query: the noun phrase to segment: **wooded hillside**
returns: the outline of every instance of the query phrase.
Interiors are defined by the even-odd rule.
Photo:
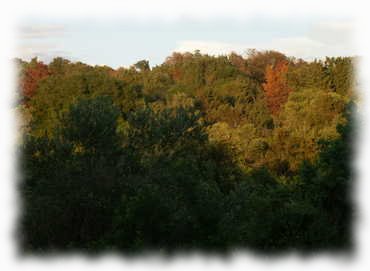
[[[56,57],[49,65],[33,58],[29,63],[18,59],[19,77],[17,108],[23,116],[22,139],[20,145],[22,177],[20,181],[20,194],[23,204],[19,227],[21,248],[28,252],[46,252],[69,249],[96,252],[117,249],[126,252],[141,252],[147,249],[171,251],[193,249],[222,251],[237,247],[250,248],[265,252],[283,252],[289,249],[308,251],[349,249],[352,243],[351,238],[352,204],[350,198],[352,184],[350,163],[352,153],[353,127],[352,114],[355,98],[354,57],[329,57],[324,60],[306,61],[288,57],[280,52],[251,50],[246,57],[233,53],[226,56],[212,56],[195,53],[174,53],[160,65],[153,67],[145,59],[127,68],[112,69],[106,66],[93,66]]]

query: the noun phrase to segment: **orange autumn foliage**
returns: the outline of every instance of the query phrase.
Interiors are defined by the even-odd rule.
[[[24,75],[22,82],[22,87],[23,95],[28,98],[31,98],[34,94],[37,87],[38,83],[40,80],[45,78],[49,75],[48,66],[41,62],[36,62],[31,66],[26,69]]]
[[[288,61],[278,61],[275,66],[271,65],[267,66],[265,74],[266,83],[262,84],[265,94],[268,108],[273,115],[279,114],[281,108],[286,102],[288,98],[289,94],[292,90],[288,86],[287,79],[288,65]]]

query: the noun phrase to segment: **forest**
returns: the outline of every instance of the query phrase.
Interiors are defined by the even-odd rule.
[[[244,56],[234,53],[217,57],[197,52],[174,53],[161,64],[151,67],[149,61],[141,60],[129,67],[92,66],[58,57],[46,64],[36,58],[29,61],[16,59],[18,82],[15,109],[21,120],[17,142],[20,156],[18,185],[21,208],[17,232],[20,250],[25,253],[43,253],[77,251],[89,253],[116,251],[127,254],[149,251],[169,253],[183,251],[228,252],[241,247],[263,253],[337,251],[349,251],[353,248],[352,231],[354,208],[351,196],[353,175],[351,167],[357,97],[354,57],[329,57],[308,61],[287,56],[279,52],[250,50]]]

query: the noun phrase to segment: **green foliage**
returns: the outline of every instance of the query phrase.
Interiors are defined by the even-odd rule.
[[[125,87],[125,84],[113,78],[106,71],[102,71],[88,70],[90,71],[75,73],[66,76],[58,75],[54,75],[42,81],[39,86],[34,98],[30,101],[29,106],[33,117],[32,128],[35,135],[39,136],[45,133],[52,136],[52,132],[59,123],[62,116],[68,109],[73,104],[82,98],[96,97],[102,95],[110,96],[118,106],[124,109],[124,113],[134,109],[141,103],[141,90],[130,86]]]
[[[116,132],[117,110],[106,97],[89,100],[83,100],[72,106],[69,113],[58,128],[53,138],[28,136],[24,141],[22,153],[22,164],[24,175],[21,187],[24,202],[23,209],[24,214],[21,224],[24,239],[25,249],[59,249],[69,247],[82,247],[86,249],[94,245],[105,231],[106,223],[110,221],[113,214],[111,207],[115,205],[120,196],[118,188],[122,185],[119,183],[120,173],[126,166],[128,154],[123,153],[118,147],[120,142]],[[121,170],[116,170],[119,165]]]
[[[318,150],[318,142],[322,139],[334,139],[338,137],[336,129],[337,125],[343,123],[344,120],[341,114],[345,109],[346,99],[338,94],[315,89],[305,89],[298,92],[295,92],[290,95],[289,99],[279,117],[277,126],[274,130],[271,143],[271,156],[275,156],[278,152],[280,160],[287,161],[289,169],[295,171],[303,160],[308,160],[313,161],[316,157]]]
[[[330,90],[331,90],[342,95],[346,95],[350,91],[352,90],[353,86],[354,69],[351,58],[347,57],[340,57],[336,58],[332,57],[333,58],[326,58],[324,65],[324,72],[327,84]]]
[[[149,61],[145,60],[141,60],[134,64],[134,67],[140,71],[142,72],[149,71],[150,69]]]
[[[353,126],[353,113],[349,112],[354,108],[348,108],[347,115],[348,121],[346,125],[338,125],[338,130],[340,137],[334,140],[320,141],[321,148],[319,157],[312,165],[308,164],[304,164],[300,170],[301,183],[300,192],[306,200],[310,202],[314,208],[321,210],[319,217],[312,227],[312,233],[321,239],[319,243],[332,249],[341,249],[353,246],[353,241],[351,237],[353,220],[354,216],[353,203],[351,197],[352,189],[353,173],[350,161],[352,161],[353,151],[352,152],[354,131]],[[327,223],[331,225],[330,229],[323,227]]]
[[[63,139],[73,143],[77,147],[81,148],[84,151],[90,151],[94,152],[98,151],[103,152],[106,150],[110,150],[115,148],[118,141],[117,127],[117,123],[119,115],[119,111],[113,104],[112,100],[106,96],[91,100],[82,100],[71,106],[69,111],[62,121],[62,125],[60,133]]]
[[[262,52],[250,51],[247,59],[232,52],[229,56],[212,56],[195,53],[175,53],[162,64],[151,69],[147,60],[139,61],[128,69],[74,63],[62,58],[57,58],[43,68],[49,75],[38,81],[34,94],[27,102],[20,100],[17,110],[24,116],[20,144],[22,174],[19,185],[23,208],[19,226],[21,249],[28,252],[49,252],[76,249],[88,252],[98,252],[114,249],[126,252],[140,252],[149,249],[171,252],[178,250],[197,249],[223,251],[237,247],[250,248],[263,252],[280,252],[292,249],[312,252],[318,250],[348,249],[351,244],[351,224],[353,209],[349,194],[353,177],[350,169],[353,119],[346,112],[347,105],[353,98],[353,58],[328,58],[324,61],[307,62],[288,58],[283,54],[272,51]],[[271,116],[263,86],[269,76],[265,70],[285,60],[283,79],[274,90],[289,88],[290,92],[279,105],[279,111]],[[24,72],[39,63],[35,60],[29,62],[18,61],[20,80],[25,80]]]

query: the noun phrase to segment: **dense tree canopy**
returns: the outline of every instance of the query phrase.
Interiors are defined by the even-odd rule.
[[[294,59],[274,51],[259,52],[252,49],[246,57],[233,53],[227,56],[202,55],[199,51],[192,53],[174,53],[162,64],[150,68],[148,60],[142,60],[127,68],[114,69],[104,66],[91,66],[57,57],[47,65],[35,59],[29,62],[18,60],[20,85],[17,109],[24,116],[20,142],[22,175],[20,185],[23,208],[19,226],[22,251],[35,252],[63,251],[71,249],[93,252],[116,249],[128,252],[136,252],[151,249],[170,251],[177,249],[200,249],[222,251],[237,247],[253,248],[265,252],[275,252],[290,249],[309,251],[351,248],[352,203],[349,197],[352,175],[350,167],[352,134],[352,120],[349,113],[354,99],[353,59],[348,57],[329,58],[310,62]]]

